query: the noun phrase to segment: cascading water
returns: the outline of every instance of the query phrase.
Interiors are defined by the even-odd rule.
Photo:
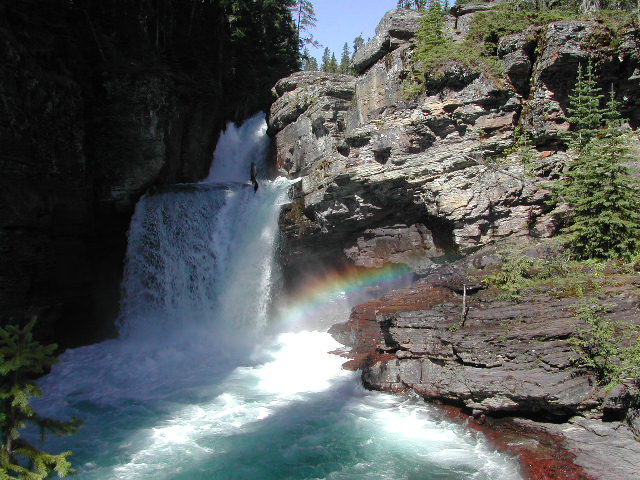
[[[250,161],[255,161],[263,173],[266,169],[263,160],[267,144],[263,114],[238,127],[229,125],[219,142],[210,176],[201,184],[179,185],[158,194],[143,197],[137,207],[130,229],[118,339],[67,351],[51,374],[40,382],[46,397],[36,408],[53,417],[76,416],[86,419],[80,434],[47,442],[46,449],[73,449],[73,461],[82,480],[141,479],[399,479],[520,479],[515,460],[493,451],[484,441],[461,427],[436,418],[434,410],[417,399],[364,391],[355,374],[340,369],[343,358],[327,353],[340,347],[324,330],[332,322],[345,320],[351,304],[365,297],[338,292],[304,314],[304,329],[295,328],[297,316],[284,310],[278,314],[284,318],[268,318],[268,308],[274,283],[273,254],[280,206],[286,202],[289,180],[261,181],[257,193],[247,184]],[[286,325],[289,331],[277,335],[264,328],[267,323]]]

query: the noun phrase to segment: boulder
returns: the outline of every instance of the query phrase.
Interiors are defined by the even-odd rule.
[[[417,11],[406,9],[397,9],[387,13],[380,22],[376,29],[376,34],[373,40],[369,42],[355,52],[352,63],[352,66],[356,72],[362,73],[384,56],[413,38],[420,27],[420,15]]]

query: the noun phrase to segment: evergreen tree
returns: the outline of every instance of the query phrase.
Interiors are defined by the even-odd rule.
[[[58,454],[50,454],[38,449],[20,436],[20,430],[30,424],[38,426],[42,439],[47,431],[59,436],[75,433],[82,422],[74,420],[64,422],[39,416],[29,404],[30,398],[43,395],[34,379],[58,360],[54,354],[57,345],[44,346],[33,339],[32,330],[35,323],[35,317],[23,328],[10,325],[0,329],[0,424],[2,432],[2,444],[0,448],[0,479],[41,480],[49,477],[54,470],[60,478],[74,472],[68,458],[72,453],[68,451]]]
[[[607,127],[612,128],[620,128],[622,123],[622,119],[620,113],[620,102],[616,101],[615,92],[612,84],[609,94],[609,98],[605,107],[603,114],[603,118],[605,123]]]
[[[620,126],[620,119],[613,91],[605,108],[600,107],[601,94],[595,83],[590,64],[584,76],[580,67],[574,92],[570,97],[570,121],[575,129],[572,146],[577,158],[570,164],[564,179],[556,185],[557,194],[572,207],[570,225],[564,230],[567,235],[567,245],[579,258],[628,259],[637,253],[640,248],[640,195],[637,182],[630,177],[628,168],[623,164],[629,160],[630,151],[629,142]]]
[[[397,4],[397,8],[411,9],[420,10],[425,8],[427,1],[425,0],[398,0]]]
[[[308,71],[310,70],[310,63],[312,58],[309,49],[305,47],[302,53],[301,58],[301,70]]]
[[[319,68],[318,63],[315,57],[310,57],[309,61],[308,62],[306,70],[311,71],[319,71]]]
[[[243,105],[256,92],[268,92],[276,79],[300,69],[300,54],[295,24],[291,15],[292,0],[257,0],[249,2],[242,0],[224,2],[231,35],[231,42],[225,50],[220,49],[216,54],[223,57],[231,69],[238,73],[228,80],[229,86],[228,90],[236,95],[233,101],[237,109],[241,110]],[[251,75],[256,71],[260,71],[262,75]]]
[[[365,42],[363,37],[361,36],[363,35],[359,35],[354,39],[353,44],[353,55],[363,46]]]
[[[326,47],[323,54],[322,59],[320,70],[324,72],[329,72],[331,67],[331,53],[330,48]]]
[[[329,63],[329,67],[327,71],[331,73],[338,73],[339,69],[339,65],[336,58],[335,54],[332,54],[331,59]]]
[[[316,59],[312,56],[307,48],[305,48],[302,57],[302,69],[306,71],[318,71],[318,64]]]
[[[582,64],[578,65],[577,80],[573,91],[569,98],[569,104],[568,111],[570,115],[570,121],[574,130],[572,134],[572,147],[579,150],[585,146],[595,135],[598,129],[602,128],[605,110],[601,107],[602,95],[593,74],[593,66],[590,59],[587,65],[586,74],[583,70]]]
[[[351,55],[348,43],[346,42],[344,43],[339,69],[339,73],[346,74],[350,74],[351,72],[350,63],[351,59]]]
[[[415,59],[422,64],[427,71],[432,65],[433,52],[444,47],[446,43],[443,31],[444,27],[444,12],[440,1],[434,0],[430,4],[426,13],[421,20],[421,25],[416,35],[417,38],[416,47],[413,54]]]
[[[296,23],[296,27],[300,49],[302,49],[304,45],[311,45],[318,48],[321,45],[315,40],[314,40],[310,30],[316,26],[317,19],[312,2],[309,0],[294,0],[292,7],[291,5],[292,15]]]

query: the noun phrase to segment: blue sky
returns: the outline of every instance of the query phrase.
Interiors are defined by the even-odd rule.
[[[323,45],[320,49],[310,49],[311,54],[317,58],[319,62],[326,46],[335,54],[339,63],[344,43],[347,41],[351,50],[354,38],[361,34],[365,40],[374,36],[375,28],[386,12],[396,7],[398,0],[312,0],[317,19],[317,25],[311,32],[315,39]]]

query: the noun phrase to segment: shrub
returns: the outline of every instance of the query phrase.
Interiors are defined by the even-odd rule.
[[[626,381],[640,378],[640,325],[627,323],[617,325],[613,322],[603,319],[602,315],[607,311],[608,307],[591,300],[583,302],[576,307],[576,316],[586,324],[577,334],[569,339],[569,344],[579,356],[574,360],[577,365],[593,371],[601,384],[609,388]]]

